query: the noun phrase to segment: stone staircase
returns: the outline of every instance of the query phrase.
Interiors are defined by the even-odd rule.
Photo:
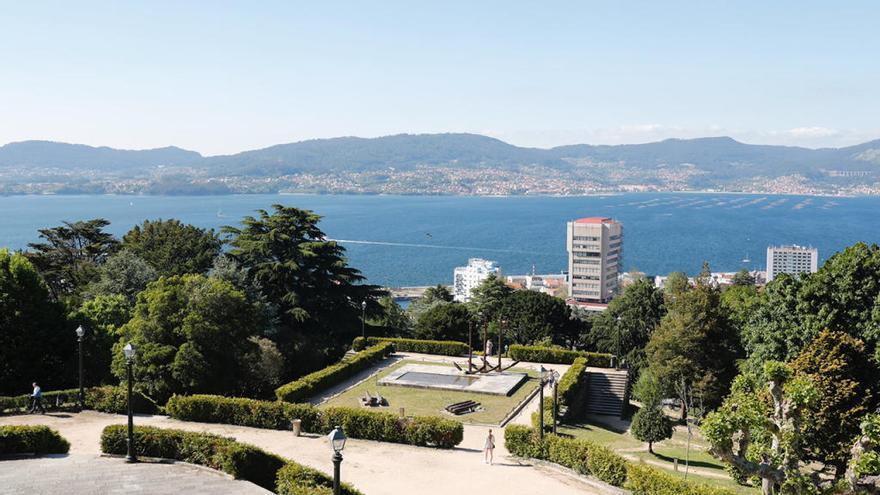
[[[628,371],[608,369],[590,368],[587,372],[587,397],[586,412],[592,414],[622,416],[629,398]]]

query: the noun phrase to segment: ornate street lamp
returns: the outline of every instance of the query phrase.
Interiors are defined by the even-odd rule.
[[[340,480],[340,468],[343,458],[341,453],[345,446],[346,438],[341,427],[337,426],[330,432],[328,436],[333,453],[332,461],[334,465],[333,495],[341,495]]]
[[[75,332],[77,336],[78,344],[78,355],[79,387],[79,409],[80,411],[85,408],[84,397],[83,362],[83,338],[85,331],[81,325],[76,328]]]
[[[560,377],[559,373],[554,370],[551,372],[551,376],[550,380],[553,388],[553,419],[552,430],[553,434],[557,434],[558,412],[558,385]]]
[[[365,310],[367,306],[367,304],[366,300],[363,300],[361,304],[362,312],[362,337],[365,338]]]
[[[132,396],[132,388],[133,376],[132,369],[133,363],[136,353],[135,347],[129,342],[123,349],[124,354],[127,366],[127,409],[128,417],[127,440],[127,449],[126,462],[134,463],[138,461],[134,452],[133,425]]]

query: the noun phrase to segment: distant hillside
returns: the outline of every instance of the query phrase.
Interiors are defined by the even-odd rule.
[[[304,141],[222,156],[205,157],[195,152],[173,147],[148,150],[126,150],[42,141],[13,143],[0,147],[0,194],[98,192],[164,194],[200,191],[207,194],[270,192],[425,194],[578,194],[619,190],[699,190],[760,191],[805,194],[880,194],[880,140],[843,148],[812,149],[786,146],[744,144],[728,137],[672,139],[652,143],[625,145],[574,145],[545,149],[518,147],[487,136],[468,134],[403,134],[376,138],[345,137]]]
[[[184,165],[198,162],[203,159],[199,153],[174,147],[169,147],[146,150],[122,150],[105,147],[101,147],[45,141],[25,141],[6,144],[0,148],[0,166],[11,167],[36,167],[70,169],[85,169],[115,171],[146,168],[161,165]]]

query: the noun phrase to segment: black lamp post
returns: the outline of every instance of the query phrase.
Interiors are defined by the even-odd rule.
[[[362,314],[362,337],[365,338],[365,311],[367,304],[366,300],[365,300],[361,302]]]
[[[539,396],[539,439],[543,442],[544,432],[544,388],[547,371],[541,364],[539,371],[539,376],[540,380],[539,389]]]
[[[558,385],[560,376],[558,372],[554,370],[551,374],[551,382],[553,389],[553,416],[552,430],[553,434],[557,434],[558,412]]]
[[[618,316],[616,319],[616,356],[615,369],[620,369],[621,365],[620,360],[621,362],[621,325],[622,317]]]
[[[337,426],[330,433],[328,436],[333,452],[332,461],[334,465],[333,495],[341,495],[340,480],[340,468],[343,458],[341,453],[344,448],[346,438],[341,427]]]
[[[78,342],[78,360],[79,382],[79,410],[83,410],[85,406],[84,399],[83,360],[83,338],[85,331],[82,326],[78,326],[75,331]]]
[[[136,354],[136,348],[129,342],[123,349],[124,354],[127,366],[127,409],[128,417],[127,440],[127,449],[126,462],[134,463],[138,461],[134,452],[133,425],[132,396],[132,389],[133,375],[132,371],[133,361]]]

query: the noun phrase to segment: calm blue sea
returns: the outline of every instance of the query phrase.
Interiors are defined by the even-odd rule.
[[[624,267],[658,275],[680,270],[695,274],[706,259],[715,271],[733,271],[742,267],[763,268],[768,244],[800,244],[818,247],[821,260],[856,241],[880,242],[880,197],[846,198],[717,194],[636,194],[584,197],[442,197],[392,196],[250,195],[208,197],[92,196],[32,196],[0,197],[0,247],[21,248],[38,239],[37,229],[69,220],[103,217],[112,221],[111,232],[120,235],[145,218],[176,218],[205,228],[237,223],[243,216],[276,203],[311,209],[324,216],[321,226],[330,237],[344,242],[351,264],[360,269],[372,283],[397,286],[451,283],[453,267],[465,264],[470,256],[496,260],[508,275],[532,271],[554,274],[566,268],[565,233],[566,221],[583,216],[613,216],[624,223]]]

